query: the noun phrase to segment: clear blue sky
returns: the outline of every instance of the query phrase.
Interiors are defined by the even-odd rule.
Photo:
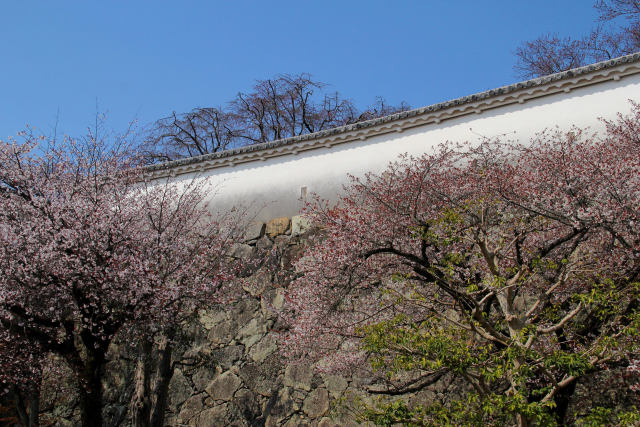
[[[0,140],[31,124],[43,133],[50,133],[58,116],[58,132],[79,136],[93,120],[97,109],[108,112],[108,126],[119,132],[134,118],[144,125],[175,111],[184,112],[198,106],[222,106],[239,91],[249,91],[255,79],[265,79],[280,73],[308,72],[363,107],[373,102],[375,95],[385,96],[390,103],[408,102],[414,108],[516,82],[513,52],[520,43],[544,33],[579,35],[591,28],[597,13],[589,0],[467,0],[361,1],[351,0],[243,1],[145,1],[127,0],[98,1],[4,0],[0,4]]]

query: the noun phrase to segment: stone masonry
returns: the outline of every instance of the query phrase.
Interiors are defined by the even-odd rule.
[[[166,425],[202,427],[215,426],[359,426],[353,409],[355,401],[370,402],[376,399],[362,390],[367,387],[375,388],[372,376],[348,377],[317,373],[310,364],[292,364],[282,359],[277,346],[278,336],[285,328],[275,312],[284,305],[284,292],[294,260],[303,255],[308,238],[318,231],[310,230],[308,221],[303,217],[277,218],[265,223],[254,224],[248,228],[244,243],[232,248],[233,256],[246,260],[250,266],[244,273],[247,295],[232,304],[200,311],[195,321],[185,327],[182,348],[175,352],[176,368],[170,384]],[[133,387],[132,383],[134,359],[124,345],[113,345],[105,389],[106,402],[105,419],[113,425],[130,425],[128,407]],[[80,421],[71,373],[58,370],[44,378],[41,406],[41,425],[73,426]],[[424,404],[436,401],[444,402],[458,397],[461,384],[445,374],[440,380],[408,397],[410,404]]]

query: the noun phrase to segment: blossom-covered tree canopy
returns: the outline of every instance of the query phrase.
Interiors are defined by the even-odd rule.
[[[30,140],[25,143],[0,142],[0,323],[11,335],[34,342],[42,351],[55,353],[63,358],[79,378],[84,424],[100,425],[101,380],[107,349],[114,336],[125,328],[129,333],[159,328],[168,321],[174,321],[178,310],[187,310],[197,304],[223,295],[233,271],[225,256],[237,230],[235,224],[223,218],[213,219],[203,201],[207,183],[177,186],[169,182],[145,184],[133,158],[123,151],[94,141],[82,143],[67,141],[42,153],[36,150],[36,142]]]
[[[603,135],[592,135],[588,130],[546,131],[528,143],[486,141],[478,145],[443,144],[435,153],[416,158],[406,156],[391,164],[384,173],[354,180],[336,206],[319,200],[307,212],[322,230],[313,249],[296,264],[299,276],[289,287],[287,317],[292,327],[284,342],[288,356],[321,361],[325,369],[357,369],[366,361],[384,377],[389,395],[418,390],[449,372],[465,380],[473,392],[457,406],[410,408],[398,403],[365,410],[367,419],[380,422],[487,424],[552,424],[568,420],[567,406],[578,379],[588,373],[606,369],[635,370],[639,356],[640,231],[640,107],[634,106],[633,114],[607,123]],[[409,370],[415,376],[395,375]]]

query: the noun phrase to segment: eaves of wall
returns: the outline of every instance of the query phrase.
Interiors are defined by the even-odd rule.
[[[481,114],[485,111],[517,103],[523,104],[531,100],[560,93],[568,93],[575,89],[610,81],[617,81],[627,76],[640,73],[640,52],[611,60],[495,89],[433,105],[354,124],[306,135],[260,144],[252,145],[230,150],[153,165],[146,168],[147,178],[152,179],[204,171],[216,168],[231,167],[242,163],[264,161],[273,157],[295,155],[304,151],[327,147],[366,139],[379,135],[395,132],[401,132],[414,127],[436,124],[465,115]]]

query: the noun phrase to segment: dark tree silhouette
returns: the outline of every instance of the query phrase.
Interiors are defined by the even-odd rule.
[[[360,112],[352,101],[343,97],[337,92],[326,92],[327,85],[312,79],[311,74],[303,73],[295,75],[284,74],[271,79],[257,81],[250,92],[241,92],[229,103],[227,108],[208,108],[198,107],[187,113],[179,114],[174,112],[169,116],[159,120],[153,125],[143,149],[149,163],[207,154],[241,146],[298,136],[371,119],[409,109],[404,102],[397,106],[388,105],[383,97],[378,97],[373,105]]]
[[[640,1],[634,0],[599,0],[593,6],[600,12],[596,27],[590,33],[578,38],[568,37],[562,38],[553,34],[543,35],[534,40],[525,42],[517,48],[515,53],[517,60],[514,68],[520,77],[531,78],[550,74],[632,53],[640,50]]]

